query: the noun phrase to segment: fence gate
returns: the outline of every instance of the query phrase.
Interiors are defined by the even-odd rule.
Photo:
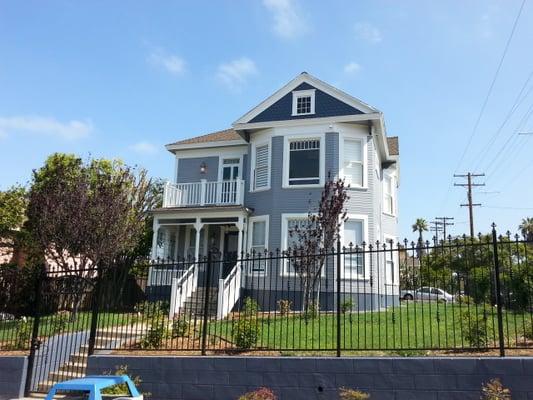
[[[47,272],[37,285],[36,308],[36,315],[34,319],[26,385],[26,392],[47,392],[52,385],[58,382],[84,376],[89,352],[89,343],[90,333],[96,326],[96,316],[93,322],[93,294],[95,287],[95,280],[88,275],[76,274],[67,275],[63,272]]]

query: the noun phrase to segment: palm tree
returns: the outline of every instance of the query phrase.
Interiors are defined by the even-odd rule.
[[[529,241],[533,242],[533,218],[529,217],[522,219],[522,222],[519,227],[521,233],[526,241]]]
[[[418,231],[419,235],[418,243],[423,243],[423,233],[424,231],[428,231],[428,225],[426,220],[422,218],[417,218],[415,223],[412,225],[412,229],[413,233]]]

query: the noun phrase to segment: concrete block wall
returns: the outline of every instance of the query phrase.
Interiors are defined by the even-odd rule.
[[[273,389],[280,400],[338,399],[338,388],[345,387],[363,390],[371,394],[371,400],[389,399],[476,400],[480,398],[482,384],[495,377],[500,377],[504,385],[512,390],[513,400],[533,399],[533,358],[363,358],[227,357],[159,357],[113,356],[90,356],[88,371],[92,374],[114,369],[116,365],[128,365],[131,375],[138,375],[143,379],[142,390],[153,393],[151,399],[208,400],[234,400],[247,391],[263,386]]]
[[[0,356],[0,400],[16,399],[23,396],[27,369],[27,356]]]

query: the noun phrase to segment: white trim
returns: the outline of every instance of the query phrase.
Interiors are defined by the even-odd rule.
[[[250,254],[252,253],[253,233],[253,222],[265,222],[265,240],[264,247],[268,252],[269,240],[269,231],[270,215],[259,215],[248,218],[247,241],[247,250]],[[252,272],[247,267],[245,272],[249,275],[260,276],[268,276],[268,269],[267,260],[265,260],[265,266],[263,271]]]
[[[344,149],[346,140],[360,141],[362,146],[363,178],[363,186],[358,186],[350,185],[350,189],[368,189],[368,180],[369,182],[368,173],[368,138],[366,134],[364,135],[361,133],[356,135],[352,133],[347,133],[345,132],[339,135],[339,146],[338,163],[339,176],[344,179]]]
[[[288,219],[297,219],[306,220],[308,216],[308,213],[281,213],[281,248],[284,253],[288,248]],[[280,270],[280,276],[291,277],[295,277],[297,276],[296,272],[291,273],[287,271],[287,259],[285,258],[282,264],[282,268]]]
[[[398,240],[396,236],[388,234],[384,234],[383,236],[387,251],[384,257],[384,279],[386,285],[399,285],[399,255],[397,247]],[[388,270],[387,259],[387,255],[392,255],[393,268],[393,272],[392,281]],[[390,243],[392,240],[392,246]]]
[[[292,91],[304,82],[309,84],[315,88],[320,90],[356,108],[364,113],[371,113],[375,112],[379,113],[379,111],[358,99],[322,81],[307,73],[302,73],[289,82],[284,86],[240,118],[233,124],[234,126],[238,124],[246,123],[265,110],[273,104]]]
[[[363,264],[364,266],[364,275],[354,274],[347,274],[345,270],[344,265],[341,266],[341,279],[352,280],[368,280],[370,276],[369,265],[368,253],[365,250]],[[363,240],[366,244],[364,250],[368,249],[369,239],[369,232],[368,215],[362,214],[347,214],[347,220],[361,221],[363,224]],[[343,247],[347,247],[349,245],[344,243],[344,221],[340,230],[340,239]],[[342,257],[344,261],[345,257]]]
[[[241,157],[245,154],[247,154],[247,144],[245,147],[244,145],[239,147],[217,148],[210,148],[206,147],[199,149],[186,149],[175,152],[175,155],[178,160],[181,159],[200,158],[215,157],[236,158]]]
[[[383,175],[382,184],[382,190],[383,214],[392,217],[396,217],[397,212],[396,197],[396,193],[395,176],[388,172],[384,171]],[[386,193],[385,189],[387,185],[387,178],[391,179],[390,180],[391,188],[390,186],[391,193],[390,193],[392,205],[392,212],[389,212],[389,210],[386,210],[387,201],[386,197]]]
[[[292,91],[292,116],[300,116],[311,115],[315,114],[315,95],[316,89],[308,89],[306,90],[296,90]],[[302,97],[310,97],[310,112],[306,113],[297,113],[297,100]]]
[[[325,150],[326,142],[324,133],[314,133],[310,134],[284,135],[283,156],[283,168],[282,175],[283,173],[282,188],[287,189],[317,188],[324,186],[325,176]],[[320,142],[319,157],[319,183],[315,184],[299,185],[289,185],[289,178],[290,142],[301,140],[312,140],[317,138]]]
[[[246,141],[242,139],[233,140],[215,141],[197,143],[185,144],[168,144],[164,146],[168,151],[173,152],[184,150],[214,148],[238,146],[246,145]]]
[[[238,171],[238,175],[237,179],[242,179],[243,157],[242,155],[235,155],[233,158],[230,153],[228,156],[227,154],[223,154],[219,156],[218,163],[218,182],[222,182],[223,180],[223,169],[225,165],[227,166],[231,165],[233,166],[238,165],[239,170]],[[227,159],[239,159],[239,163],[237,164],[226,164],[222,163]]]
[[[249,192],[257,192],[269,190],[271,189],[272,160],[272,136],[270,136],[258,141],[251,144],[251,150],[249,167]],[[266,187],[257,188],[259,189],[254,188],[255,184],[255,174],[256,152],[256,148],[264,145],[268,145],[268,182]]]

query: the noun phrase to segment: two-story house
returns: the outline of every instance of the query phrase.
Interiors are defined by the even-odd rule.
[[[276,92],[233,123],[232,128],[172,143],[165,147],[175,156],[174,181],[166,184],[163,207],[154,211],[153,257],[176,259],[189,256],[198,259],[214,247],[229,259],[236,259],[241,252],[287,249],[291,244],[290,230],[306,219],[310,205],[317,205],[326,178],[343,177],[349,185],[348,217],[341,232],[344,245],[397,241],[399,166],[398,138],[386,136],[383,114],[378,110],[316,78],[304,71]],[[283,279],[295,279],[288,263],[262,263],[255,263],[252,272],[263,280],[262,290],[275,293]],[[379,272],[382,284],[398,288],[398,264],[391,260],[385,260]],[[371,271],[359,262],[343,273],[343,279],[363,287]],[[216,279],[227,279],[235,263],[226,263],[217,274]],[[377,295],[387,292],[397,299],[397,290],[374,289]]]

